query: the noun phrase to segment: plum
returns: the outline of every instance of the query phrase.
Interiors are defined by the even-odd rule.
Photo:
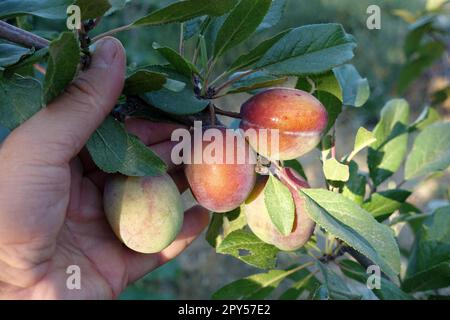
[[[284,251],[292,251],[301,248],[310,238],[314,231],[315,226],[315,222],[311,220],[305,211],[305,203],[303,198],[299,195],[298,190],[309,187],[305,181],[291,169],[285,169],[286,175],[290,182],[285,184],[291,192],[295,203],[295,214],[294,223],[292,231],[289,235],[285,236],[281,234],[271,220],[265,204],[264,188],[268,180],[268,176],[259,176],[254,189],[249,197],[243,206],[243,210],[246,216],[247,222],[253,233],[264,242],[271,244]]]
[[[254,151],[250,148],[245,140],[241,137],[243,144],[239,144],[236,139],[231,145],[227,140],[227,134],[231,133],[223,127],[207,128],[210,129],[217,129],[223,136],[220,142],[218,140],[216,145],[222,154],[218,155],[218,161],[213,162],[205,161],[205,159],[199,163],[190,163],[185,165],[185,173],[192,192],[198,203],[207,209],[216,212],[221,213],[230,211],[240,206],[245,200],[253,189],[256,180],[255,163],[251,160],[255,158]],[[201,146],[193,150],[193,160],[195,157],[195,153],[202,153],[202,157],[214,141],[203,141]],[[229,158],[227,162],[227,155]]]
[[[328,116],[326,109],[315,97],[308,93],[300,90],[288,88],[272,88],[259,93],[249,99],[242,105],[240,114],[242,118],[240,127],[247,136],[250,144],[260,154],[272,160],[288,160],[297,158],[305,154],[315,148],[320,141],[322,133],[327,126]]]
[[[183,222],[184,213],[182,200],[177,187],[169,175],[165,174],[160,176],[144,177],[127,177],[118,175],[107,180],[104,191],[104,208],[107,219],[117,237],[129,248],[140,253],[155,253],[161,251],[172,243],[180,232]]]

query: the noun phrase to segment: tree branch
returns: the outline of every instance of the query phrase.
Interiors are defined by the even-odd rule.
[[[3,21],[0,21],[0,37],[9,41],[15,43],[22,45],[28,48],[32,48],[41,49],[49,46],[50,42],[47,40],[32,33],[16,27]]]
[[[339,254],[340,253],[347,253],[355,259],[363,268],[367,270],[369,266],[374,265],[374,263],[369,259],[356,250],[348,246],[343,246],[340,250]],[[388,279],[387,275],[383,272],[381,272],[381,276],[386,279]]]

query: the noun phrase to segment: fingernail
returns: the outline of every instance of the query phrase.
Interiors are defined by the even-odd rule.
[[[92,64],[98,67],[107,67],[113,64],[119,48],[116,40],[112,38],[105,38],[96,43],[95,46]]]

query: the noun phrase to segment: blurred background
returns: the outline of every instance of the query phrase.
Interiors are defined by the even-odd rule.
[[[378,120],[379,112],[386,101],[394,97],[403,96],[410,103],[412,111],[411,121],[416,118],[425,105],[433,104],[442,116],[448,118],[450,113],[449,85],[450,81],[450,66],[448,54],[449,43],[447,43],[447,53],[435,60],[417,80],[401,95],[396,87],[400,71],[407,61],[404,51],[405,38],[411,29],[413,16],[420,16],[428,2],[424,0],[287,0],[284,17],[276,27],[256,35],[224,58],[223,64],[231,63],[239,55],[254,47],[257,42],[288,28],[309,24],[333,22],[341,23],[347,32],[354,35],[358,44],[353,62],[362,76],[368,78],[371,90],[371,97],[363,107],[346,109],[338,120],[336,129],[337,139],[337,155],[341,156],[350,151],[356,131],[361,125],[371,130]],[[240,278],[258,271],[230,257],[216,254],[203,238],[199,238],[188,250],[175,260],[154,272],[130,287],[121,295],[120,299],[209,299],[211,294],[226,284]],[[170,25],[135,30],[118,35],[126,48],[130,68],[149,64],[164,63],[152,47],[154,41],[177,49],[179,36],[179,25]],[[419,185],[406,185],[414,192],[410,202],[426,210],[431,210],[433,206],[438,206],[439,202],[449,198],[449,172],[431,178]],[[126,24],[147,13],[173,2],[169,0],[131,0],[123,10],[106,17],[95,31],[99,33]],[[313,187],[321,187],[322,175],[317,153],[313,152],[301,160]],[[381,9],[381,30],[369,30],[366,26],[368,5],[377,4]],[[228,97],[217,103],[221,108],[237,112],[241,104],[249,95],[243,94]],[[35,31],[54,22],[55,31],[64,27],[61,23],[30,18],[26,22],[32,24]],[[410,246],[407,230],[397,230],[401,234],[400,241],[402,246]],[[450,26],[449,17],[444,15],[441,22]],[[186,202],[190,203],[192,199],[186,194]],[[362,161],[359,169],[366,170]],[[388,184],[399,179],[394,176]],[[362,153],[360,159],[366,156]]]

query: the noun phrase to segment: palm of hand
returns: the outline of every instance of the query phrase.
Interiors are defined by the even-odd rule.
[[[194,239],[207,223],[208,218],[206,212],[196,206],[187,212],[183,229],[178,239],[161,253],[148,255],[136,253],[125,247],[114,235],[104,215],[102,201],[102,191],[106,174],[101,173],[85,155],[82,160],[78,157],[66,164],[57,165],[32,159],[17,164],[13,169],[0,165],[0,175],[9,177],[0,181],[0,264],[7,265],[12,278],[2,279],[0,273],[0,297],[4,291],[9,298],[68,298],[75,299],[84,298],[93,299],[116,298],[127,285],[178,254]],[[24,152],[17,148],[18,141],[13,136],[8,139],[0,150],[1,163],[8,164],[7,155],[20,159],[28,158],[13,154]],[[162,157],[169,154],[171,143],[152,140],[144,135],[149,131],[134,128],[147,144],[161,142],[152,146]],[[74,265],[80,268],[80,289],[74,289],[67,285],[70,274],[68,268]],[[181,191],[186,189],[186,182],[176,178],[182,171],[172,167],[171,172]],[[137,125],[145,126],[146,122],[137,120]],[[8,169],[8,175],[4,174]]]
[[[70,199],[67,205],[67,210],[62,211],[62,222],[56,230],[60,230],[54,239],[55,251],[48,261],[48,268],[45,274],[30,290],[40,292],[48,292],[48,298],[56,297],[61,298],[115,298],[130,282],[129,276],[130,270],[127,264],[131,256],[139,254],[130,251],[121,244],[113,234],[105,218],[102,206],[102,195],[97,186],[87,177],[83,176],[82,168],[79,159],[75,159],[64,174],[70,174],[70,185],[63,186],[59,192],[62,199]],[[72,289],[66,285],[70,275],[66,272],[68,267],[74,264],[79,267],[80,275],[80,288]],[[35,230],[43,234],[48,234],[52,230]]]

